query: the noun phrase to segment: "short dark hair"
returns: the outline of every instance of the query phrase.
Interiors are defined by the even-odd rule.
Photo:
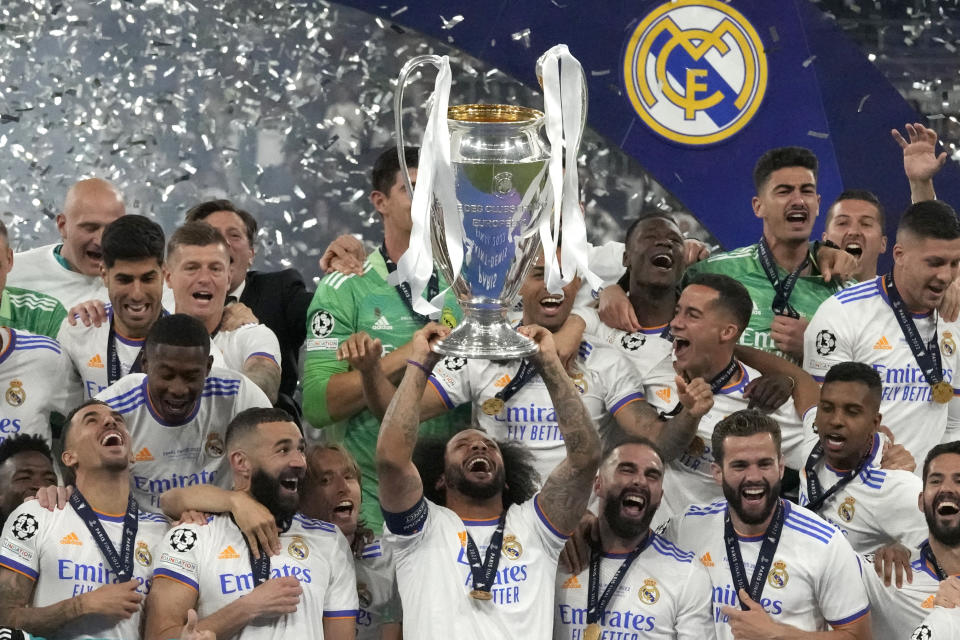
[[[877,196],[873,192],[863,189],[846,189],[835,200],[828,210],[825,222],[825,227],[830,225],[833,215],[834,209],[838,203],[847,200],[857,200],[866,202],[874,206],[878,213],[878,222],[882,230],[885,225],[886,216],[884,207]]]
[[[399,157],[396,146],[392,146],[383,151],[375,161],[371,175],[372,189],[387,194],[395,183],[400,166]],[[404,147],[404,157],[408,168],[417,168],[419,160],[419,148],[413,147]]]
[[[876,370],[869,365],[859,362],[846,361],[832,366],[826,374],[823,381],[824,385],[836,382],[859,382],[866,386],[879,404],[882,393],[882,381]]]
[[[505,484],[502,496],[502,502],[505,509],[514,504],[521,504],[534,496],[539,486],[539,474],[533,464],[533,454],[527,446],[516,440],[502,441],[497,441],[504,464]],[[445,505],[445,492],[436,488],[438,479],[444,473],[446,448],[449,438],[427,437],[419,439],[413,453],[413,461],[421,477],[424,495],[429,500],[440,505]]]
[[[246,409],[235,415],[226,428],[225,444],[228,448],[236,440],[253,432],[262,424],[277,422],[290,422],[296,424],[293,418],[283,409],[272,407],[265,408],[254,407]]]
[[[679,228],[679,225],[672,215],[665,212],[655,212],[634,220],[627,228],[624,238],[625,245],[629,246],[631,237],[636,229],[638,229],[641,224],[649,220],[658,218],[668,221]]]
[[[641,436],[628,435],[616,429],[617,434],[604,440],[601,461],[601,467],[614,452],[622,446],[631,445],[639,445],[648,447],[659,457],[662,463],[665,462],[662,452],[657,444],[648,438]]]
[[[159,317],[152,326],[145,341],[144,348],[149,355],[160,344],[185,347],[203,347],[205,351],[205,357],[209,355],[211,339],[209,333],[203,324],[197,319],[184,313],[178,313]]]
[[[0,466],[15,455],[24,452],[38,452],[52,462],[53,460],[51,449],[43,437],[37,434],[29,434],[21,433],[14,436],[6,438],[0,445]]]
[[[181,246],[195,246],[204,247],[220,243],[226,251],[228,245],[222,234],[215,228],[203,221],[193,221],[184,224],[176,229],[169,239],[167,246],[167,259]]]
[[[107,403],[97,399],[91,398],[78,405],[69,412],[65,418],[60,437],[61,448],[65,449],[68,441],[68,435],[71,429],[73,420],[76,415],[84,409],[90,406],[97,405],[105,406],[113,410],[113,408]]]
[[[142,215],[131,214],[120,217],[106,227],[102,236],[101,245],[104,265],[108,268],[112,268],[118,260],[137,260],[155,258],[160,266],[164,263],[165,234],[159,224]]]
[[[258,224],[255,218],[248,212],[234,205],[230,200],[224,199],[216,199],[203,202],[192,207],[186,212],[185,219],[188,222],[204,221],[210,215],[219,211],[227,211],[235,213],[242,221],[245,227],[248,242],[252,246],[258,230]]]
[[[942,455],[951,454],[955,454],[960,455],[960,441],[951,441],[953,442],[942,443],[935,446],[928,452],[924,462],[922,472],[923,486],[925,488],[930,466],[933,460]]]
[[[815,179],[817,178],[819,166],[818,160],[815,154],[807,148],[795,146],[790,146],[771,149],[762,155],[758,160],[754,168],[753,177],[755,188],[758,194],[762,191],[773,172],[783,168],[794,167],[800,167],[808,169],[813,173]]]
[[[732,315],[741,332],[748,326],[753,312],[753,302],[747,289],[738,281],[726,275],[713,273],[698,274],[687,286],[697,285],[706,287],[715,290],[718,294],[715,304],[721,307]]]
[[[908,207],[900,219],[897,232],[905,231],[921,238],[932,238],[944,240],[952,240],[960,238],[960,222],[954,209],[948,203],[938,200],[930,200],[914,203]]]
[[[781,429],[775,419],[757,410],[748,409],[734,412],[719,422],[714,428],[711,440],[712,452],[715,462],[722,467],[724,452],[724,442],[727,437],[749,437],[761,433],[768,433],[772,436],[778,457],[781,453]]]

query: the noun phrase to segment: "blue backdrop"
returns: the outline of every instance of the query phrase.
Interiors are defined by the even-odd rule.
[[[768,68],[765,93],[752,119],[735,134],[709,145],[692,146],[667,139],[650,129],[631,104],[624,78],[624,57],[636,26],[666,2],[662,0],[588,2],[573,0],[490,1],[482,3],[454,0],[340,0],[350,5],[450,43],[535,87],[534,63],[543,50],[564,42],[585,67],[590,92],[589,125],[633,157],[703,222],[726,249],[752,243],[759,237],[760,225],[751,212],[752,169],[757,157],[772,146],[799,145],[812,149],[820,159],[819,190],[823,198],[821,214],[844,188],[866,188],[876,193],[889,211],[887,233],[892,234],[899,214],[909,203],[908,184],[902,173],[902,155],[888,131],[922,119],[846,35],[809,0],[733,0],[723,4],[742,14],[758,36]],[[960,202],[960,169],[952,162],[938,175],[938,196],[954,204]],[[716,50],[700,59],[700,65],[711,72],[703,81],[713,88],[712,64],[718,63]],[[694,47],[703,41],[694,34],[686,41]],[[451,20],[457,14],[464,18],[458,24]],[[816,231],[822,228],[822,214]]]

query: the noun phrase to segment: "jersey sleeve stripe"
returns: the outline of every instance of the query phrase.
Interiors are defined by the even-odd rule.
[[[347,619],[356,618],[358,614],[358,610],[338,610],[334,611],[323,611],[323,618],[328,619]]]
[[[823,537],[820,533],[804,527],[794,521],[788,520],[785,523],[786,526],[807,536],[823,542],[825,544],[829,543],[829,538]]]
[[[163,568],[156,568],[154,571],[154,578],[165,578],[182,584],[199,592],[198,584],[193,580],[176,572]]]
[[[276,359],[274,355],[270,353],[264,352],[253,352],[247,357],[247,361],[248,360],[255,357],[259,357],[268,359],[276,363]]]
[[[849,304],[848,303],[871,298],[875,297],[879,295],[877,292],[872,292],[863,294],[853,297],[845,298],[840,300],[841,305]]]
[[[788,515],[788,519],[794,520],[803,525],[827,535],[831,536],[836,530],[833,526],[823,521],[816,520],[806,515],[793,510],[791,510]]]
[[[3,557],[5,558],[0,558],[0,567],[2,567],[25,576],[30,579],[36,581],[39,575],[36,571],[9,558]]]
[[[538,492],[534,499],[534,505],[536,513],[539,518],[552,534],[563,540],[567,540],[571,534],[561,532],[555,527],[540,507],[539,499],[540,495]]]
[[[455,406],[450,399],[446,391],[438,380],[432,375],[428,378],[429,385],[437,392],[448,409],[453,409]]]
[[[827,621],[830,625],[830,626],[835,628],[852,623],[865,616],[870,612],[870,606],[868,605],[867,607],[849,616],[837,621]]]
[[[645,398],[642,392],[635,392],[626,396],[614,404],[609,413],[614,416],[622,409],[629,404],[637,401],[644,400]]]
[[[824,381],[824,376],[822,375],[815,375],[811,374],[811,377],[813,377],[813,379],[819,383],[823,383]]]
[[[58,354],[62,353],[60,348],[50,344],[42,344],[39,343],[35,344],[17,344],[15,350],[20,351],[29,350],[44,349],[52,351]]]

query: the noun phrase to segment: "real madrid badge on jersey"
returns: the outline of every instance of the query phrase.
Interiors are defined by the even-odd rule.
[[[652,578],[647,578],[639,591],[638,596],[642,603],[650,605],[654,604],[659,600],[660,594],[656,580]]]
[[[10,383],[5,395],[6,400],[11,406],[18,407],[24,404],[26,397],[22,382],[17,379],[12,379]]]
[[[768,577],[767,583],[773,588],[780,589],[785,587],[789,579],[785,562],[781,561],[777,561],[773,563],[773,567]]]
[[[152,555],[147,544],[142,541],[137,543],[134,553],[134,556],[136,560],[141,566],[148,567],[152,564]]]
[[[952,356],[956,351],[957,346],[951,332],[945,331],[941,337],[940,346],[942,353],[947,356]]]
[[[306,559],[309,555],[309,549],[304,539],[300,536],[293,536],[293,537],[287,548],[288,554],[293,558],[300,560]]]
[[[851,522],[855,514],[855,498],[848,496],[838,507],[838,516],[846,522]]]
[[[502,554],[511,560],[515,560],[519,559],[523,552],[523,548],[521,544],[514,535],[505,535],[503,541]]]
[[[586,393],[588,389],[588,385],[584,373],[578,371],[571,375],[571,379],[581,394]]]

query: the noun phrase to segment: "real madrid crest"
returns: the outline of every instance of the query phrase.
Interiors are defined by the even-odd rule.
[[[848,497],[838,506],[838,516],[846,522],[851,522],[855,513],[855,499],[852,497]]]
[[[523,552],[523,548],[521,544],[514,535],[507,535],[503,537],[502,550],[502,554],[510,560],[515,560],[519,559]]]
[[[223,455],[225,447],[223,439],[219,433],[210,433],[207,438],[205,445],[205,450],[206,454],[212,457],[219,457]]]
[[[23,388],[23,383],[17,379],[12,379],[5,395],[6,401],[12,406],[17,407],[21,406],[25,401],[25,392]]]
[[[952,356],[956,351],[957,345],[950,331],[945,331],[941,339],[940,344],[941,351],[948,356]]]
[[[583,373],[579,371],[571,375],[572,380],[574,384],[582,395],[587,392],[588,386]]]
[[[650,605],[654,604],[659,600],[660,594],[656,580],[652,578],[647,578],[639,591],[638,596],[642,603]]]
[[[372,593],[366,584],[362,582],[357,582],[357,590],[359,603],[362,608],[369,608],[373,601]]]
[[[309,555],[309,549],[306,543],[301,536],[293,536],[293,537],[287,549],[289,555],[295,559],[302,560],[306,559]]]
[[[136,547],[134,551],[134,556],[136,560],[141,566],[148,567],[152,564],[152,555],[147,544],[141,541],[137,543]]]
[[[782,561],[775,561],[767,581],[770,586],[777,589],[781,589],[785,587],[789,578],[786,568],[786,564]]]

